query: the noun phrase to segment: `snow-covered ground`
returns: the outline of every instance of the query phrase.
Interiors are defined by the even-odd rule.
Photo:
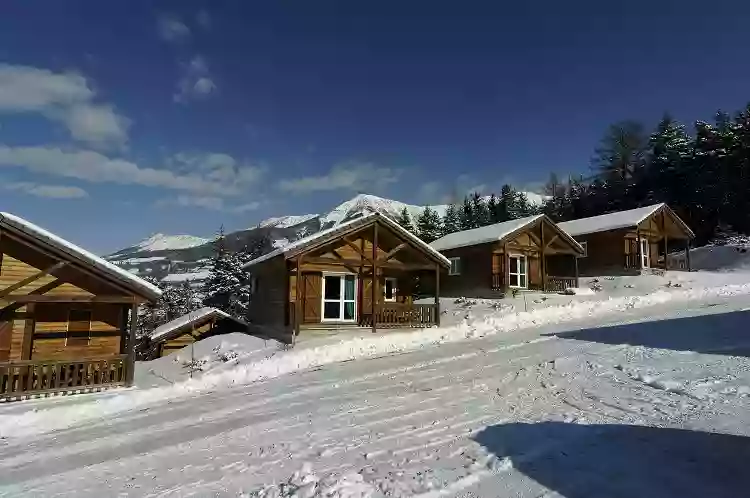
[[[601,290],[570,296],[525,295],[500,301],[444,300],[443,328],[378,334],[359,333],[303,341],[293,350],[235,335],[203,341],[195,346],[211,365],[191,381],[162,385],[149,379],[148,368],[181,378],[175,366],[195,356],[184,351],[139,367],[139,389],[8,404],[0,408],[0,496],[222,496],[375,497],[394,496],[531,497],[628,496],[733,497],[750,494],[750,477],[745,468],[750,452],[750,274],[698,272],[598,280]],[[228,362],[212,358],[216,347],[240,353]]]

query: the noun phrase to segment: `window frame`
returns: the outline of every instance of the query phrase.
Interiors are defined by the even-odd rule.
[[[321,310],[320,315],[321,319],[321,323],[356,323],[358,309],[357,302],[357,298],[359,290],[359,281],[357,274],[346,272],[322,272],[321,285]],[[339,283],[340,287],[340,296],[339,300],[325,299],[325,292],[326,282],[325,277],[332,276],[340,277]],[[325,318],[325,303],[330,303],[335,302],[339,302],[339,318]],[[345,299],[346,291],[346,277],[353,277],[354,287],[353,299]],[[345,314],[345,309],[346,303],[353,303],[353,317],[349,319],[344,318]]]
[[[529,281],[529,261],[527,256],[523,254],[509,254],[508,259],[508,287],[514,289],[528,289]],[[511,259],[516,259],[519,261],[518,266],[518,272],[512,272],[510,262]],[[515,275],[517,278],[518,285],[510,285],[510,277]],[[521,285],[521,276],[523,275],[525,285]],[[521,272],[521,261],[523,261],[523,272]]]
[[[461,257],[449,257],[450,265],[448,275],[451,276],[456,276],[461,275]],[[454,265],[455,264],[456,269],[454,272]]]

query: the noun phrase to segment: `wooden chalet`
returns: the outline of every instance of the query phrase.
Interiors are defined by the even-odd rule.
[[[585,255],[579,259],[580,272],[584,276],[634,274],[649,268],[690,270],[689,252],[690,242],[694,235],[685,222],[679,218],[670,207],[662,203],[634,209],[559,223],[558,226],[576,239],[585,248]],[[686,267],[674,268],[669,263],[674,260],[668,255],[675,250],[685,250]]]
[[[246,323],[217,308],[205,307],[186,314],[158,327],[151,333],[149,343],[149,358],[155,358],[165,356],[183,348],[195,342],[208,337],[236,332],[246,333],[248,328]]]
[[[448,258],[451,264],[441,289],[442,295],[449,296],[498,297],[513,289],[526,290],[561,291],[578,285],[577,257],[583,254],[583,248],[545,215],[536,215],[454,233],[445,236],[431,243],[432,247]]]
[[[12,214],[0,213],[0,399],[15,398],[37,393],[71,391],[130,384],[133,378],[135,330],[134,321],[139,303],[156,301],[161,293],[159,289],[116,266]]]
[[[439,298],[440,272],[449,266],[448,259],[386,216],[373,212],[302,239],[247,263],[246,267],[252,275],[252,293],[248,319],[251,330],[290,342],[309,329],[335,329],[345,327],[371,327],[373,332],[382,327],[427,327],[440,324]],[[433,304],[415,304],[421,288],[435,289]]]

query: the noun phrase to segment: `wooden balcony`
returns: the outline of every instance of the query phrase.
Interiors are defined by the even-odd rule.
[[[576,288],[578,283],[576,277],[569,277],[547,276],[547,284],[546,291],[551,292],[563,292],[569,288]]]
[[[625,261],[625,269],[639,269],[641,268],[639,259],[639,255],[636,253],[633,253],[624,255]]]
[[[416,304],[392,303],[382,303],[376,315],[376,327],[389,328],[407,327],[410,328],[424,328],[438,325],[438,318],[439,310],[437,305],[433,304]],[[365,327],[372,327],[372,313],[364,314],[358,325]]]
[[[120,355],[101,359],[54,361],[35,360],[0,362],[0,399],[5,399],[24,396],[90,389],[99,389],[125,385],[127,364],[127,355]]]

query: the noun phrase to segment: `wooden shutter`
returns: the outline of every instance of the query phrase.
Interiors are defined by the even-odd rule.
[[[0,361],[8,361],[10,356],[11,342],[12,335],[13,329],[13,321],[0,321]]]
[[[541,273],[541,269],[540,260],[537,254],[531,253],[527,255],[528,268],[527,269],[528,274],[527,278],[528,278],[527,286],[531,288],[533,286],[537,286],[541,287],[542,280]]]
[[[321,323],[322,292],[322,275],[319,273],[303,273],[302,278],[304,283],[303,292],[303,323]]]

